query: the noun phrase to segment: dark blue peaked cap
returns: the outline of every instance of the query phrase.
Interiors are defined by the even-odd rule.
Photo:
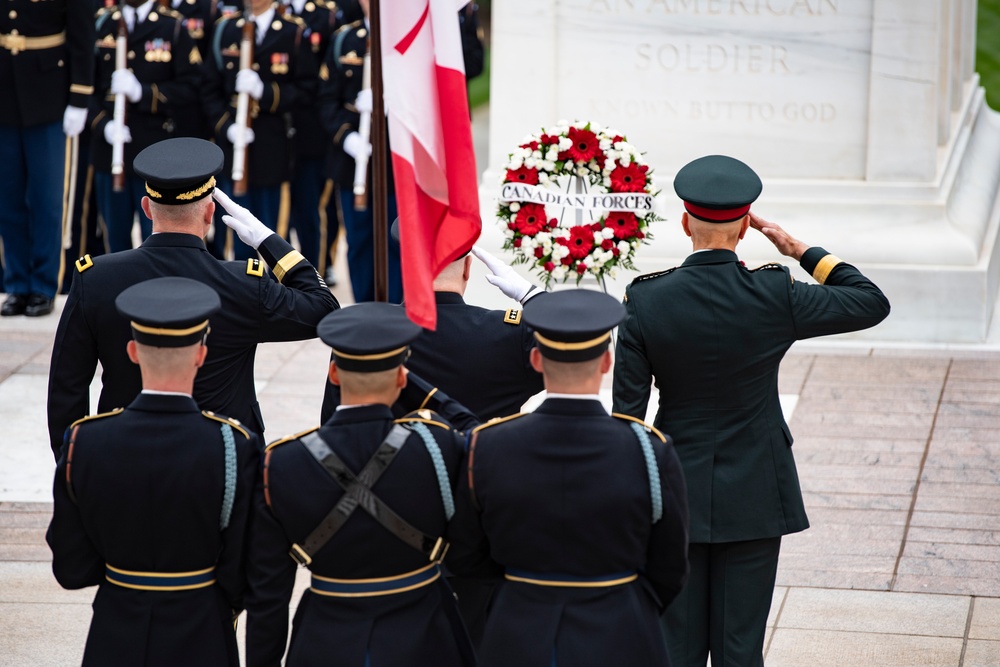
[[[335,364],[342,370],[353,372],[375,372],[392,369],[402,364],[409,355],[409,344],[419,336],[423,329],[408,319],[404,308],[398,305],[378,302],[365,302],[334,311],[323,318],[317,326],[317,332],[321,340],[332,348]]]
[[[523,321],[533,329],[537,345],[542,355],[554,361],[575,362],[597,358],[607,349],[610,341],[610,331],[625,318],[625,308],[620,302],[604,293],[583,289],[572,289],[538,295],[524,304]]]
[[[126,289],[116,297],[115,305],[119,313],[130,321],[134,340],[138,343],[158,347],[182,347],[198,343],[209,330],[209,318],[221,309],[220,299],[215,290],[200,282],[184,277],[162,277],[141,282]]]
[[[191,203],[210,195],[215,187],[215,176],[223,169],[224,157],[222,149],[214,143],[202,139],[187,137],[177,137],[158,142],[142,150],[134,159],[133,166],[135,173],[146,181],[146,191],[152,202],[168,205],[181,205]]]

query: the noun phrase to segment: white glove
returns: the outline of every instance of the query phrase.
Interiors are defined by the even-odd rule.
[[[73,106],[67,106],[64,113],[63,124],[64,135],[71,138],[78,136],[83,130],[86,123],[88,113],[87,109]]]
[[[358,132],[354,131],[349,133],[344,139],[343,148],[346,153],[356,160],[363,151],[369,157],[371,154],[371,144],[364,141]]]
[[[354,102],[355,107],[359,113],[371,113],[373,109],[372,89],[362,89],[358,94]]]
[[[234,123],[227,130],[227,138],[230,142],[230,143],[235,145],[240,132],[240,127]],[[255,139],[255,134],[252,128],[247,127],[243,129],[244,145],[248,145],[253,143]]]
[[[532,284],[504,262],[478,246],[473,246],[472,253],[476,258],[483,262],[493,275],[486,275],[487,281],[498,288],[506,296],[516,300],[522,304],[543,291],[541,288]]]
[[[136,103],[141,99],[142,91],[141,84],[132,72],[126,69],[113,71],[111,82],[111,94],[124,94],[129,102]]]
[[[107,142],[108,143],[114,145],[116,137],[118,125],[116,121],[112,120],[104,126],[104,136]],[[132,139],[129,127],[126,125],[122,125],[123,143],[131,143]]]
[[[235,85],[235,89],[237,93],[248,93],[254,100],[260,100],[264,91],[264,83],[256,71],[248,69],[238,71],[236,78]]]
[[[223,222],[238,235],[241,241],[252,247],[256,250],[262,242],[275,232],[267,227],[248,210],[232,201],[221,189],[215,188],[213,195],[229,215],[222,216]]]

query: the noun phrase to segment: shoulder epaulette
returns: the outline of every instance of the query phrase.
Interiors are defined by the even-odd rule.
[[[110,411],[87,416],[77,420],[70,425],[70,428],[79,424],[89,421],[98,419],[117,415],[123,412],[125,408],[116,408]]]
[[[303,19],[299,16],[290,14],[285,14],[281,16],[285,20],[298,26],[304,28],[308,26]]]
[[[82,273],[87,270],[91,268],[94,264],[92,257],[88,254],[85,254],[84,256],[75,261],[75,266],[79,273]]]
[[[303,436],[318,430],[321,427],[317,426],[295,434],[286,436],[269,444],[265,447],[265,453],[278,446],[298,439]]]
[[[750,270],[750,272],[754,272],[762,270],[775,269],[783,269],[784,267],[782,264],[774,262],[769,262]]]
[[[159,14],[173,18],[179,20],[183,20],[184,16],[177,11],[171,8],[165,7],[159,4],[156,6],[156,10]]]
[[[517,413],[504,417],[500,417],[494,418],[485,423],[480,425],[473,429],[472,433],[477,433],[482,430],[526,415],[530,413]]]
[[[667,442],[666,437],[655,427],[637,418],[620,413],[612,413],[612,417],[623,420],[634,422],[639,424],[657,436],[663,443]]]
[[[649,273],[638,276],[629,284],[635,284],[647,280],[661,276],[666,275],[676,270],[679,267],[672,267],[672,268],[657,272]]]
[[[264,273],[264,267],[259,258],[249,258],[247,261],[246,274],[258,277],[262,277]]]
[[[202,411],[202,415],[209,419],[219,422],[227,424],[239,431],[249,440],[250,436],[248,432],[238,420],[218,415],[211,411]]]
[[[410,413],[402,418],[393,421],[397,424],[404,424],[416,422],[435,426],[446,429],[451,429],[448,425],[442,422],[433,419],[437,414],[429,409],[422,409]]]
[[[522,313],[522,309],[512,309],[506,309],[503,320],[504,324],[518,325],[521,321]]]
[[[215,24],[216,26],[220,26],[231,19],[241,18],[243,12],[239,10],[234,12],[226,14],[222,14],[216,19]]]
[[[346,31],[351,30],[361,25],[362,21],[358,20],[341,26],[335,31],[338,33]]]

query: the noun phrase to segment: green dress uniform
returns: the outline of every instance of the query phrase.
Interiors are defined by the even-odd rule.
[[[888,316],[889,303],[878,287],[855,268],[816,246],[803,254],[800,264],[820,285],[794,281],[787,268],[776,263],[748,271],[733,250],[704,250],[691,254],[680,267],[635,279],[625,292],[626,317],[619,330],[613,388],[615,412],[644,417],[653,380],[660,392],[654,426],[671,433],[686,477],[690,513],[691,577],[687,588],[668,611],[665,628],[674,666],[704,666],[710,645],[713,665],[762,665],[761,649],[777,564],[780,537],[809,527],[791,447],[793,441],[778,400],[778,371],[781,358],[796,340],[872,327]],[[755,174],[756,192],[738,197],[746,206],[718,205],[736,212],[732,222],[741,218],[761,189]],[[714,182],[713,191],[726,190],[731,173]],[[695,197],[676,187],[685,203]],[[704,206],[695,209],[706,218],[713,212]]]

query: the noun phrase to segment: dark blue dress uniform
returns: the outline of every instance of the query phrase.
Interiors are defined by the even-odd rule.
[[[242,262],[220,262],[209,254],[201,238],[187,233],[157,233],[146,240],[140,248],[95,258],[83,257],[75,264],[77,272],[57,329],[51,362],[48,395],[48,419],[52,448],[56,454],[66,426],[89,412],[89,387],[98,362],[103,366],[102,390],[97,409],[102,412],[129,404],[141,388],[139,369],[126,358],[125,347],[130,337],[128,323],[114,311],[114,298],[129,285],[158,276],[187,276],[211,286],[222,298],[223,309],[213,323],[212,344],[206,362],[196,378],[194,396],[200,407],[237,418],[250,430],[262,434],[264,427],[256,397],[252,373],[257,343],[309,339],[316,335],[316,323],[339,305],[313,267],[283,239],[273,234],[258,249],[277,280],[271,277],[264,263],[255,259]],[[175,158],[194,162],[203,177],[221,166],[221,150],[199,139],[174,139],[146,150],[157,152],[163,146],[177,146]],[[214,150],[218,160],[205,171],[201,148]],[[147,183],[162,187],[147,173]]]
[[[69,427],[55,475],[53,515],[46,538],[53,552],[53,571],[61,586],[71,589],[99,586],[93,605],[94,611],[83,659],[83,666],[128,665],[238,666],[239,662],[233,623],[234,612],[240,611],[245,586],[243,559],[247,523],[259,458],[257,438],[229,419],[200,411],[194,400],[185,394],[141,393],[126,409],[81,420]],[[167,326],[162,319],[143,318],[141,326]],[[194,344],[207,330],[207,321],[195,327]],[[170,315],[173,309],[166,305],[161,312]]]
[[[202,56],[178,12],[155,5],[143,21],[137,20],[128,35],[127,65],[141,84],[142,93],[138,103],[127,102],[125,125],[130,129],[132,141],[124,145],[125,189],[120,194],[112,191],[112,146],[105,137],[105,126],[113,120],[115,96],[110,92],[115,65],[116,36],[123,7],[113,6],[98,11],[96,22],[96,92],[91,109],[91,154],[94,167],[98,207],[105,223],[107,247],[111,253],[132,248],[133,219],[138,213],[143,240],[151,234],[151,222],[142,212],[140,202],[145,193],[143,179],[135,174],[131,166],[136,155],[152,144],[176,136],[176,116],[199,99]]]
[[[319,73],[320,82],[319,91],[320,114],[325,127],[332,137],[332,149],[329,155],[328,175],[332,178],[341,209],[348,247],[347,254],[348,266],[355,302],[374,300],[374,251],[371,159],[368,166],[367,185],[368,205],[365,211],[355,211],[353,189],[356,160],[344,151],[344,140],[350,133],[358,130],[360,118],[355,102],[363,84],[363,62],[368,49],[369,32],[364,22],[359,20],[339,28],[334,34]],[[390,237],[388,243],[388,301],[399,304],[403,298],[399,247],[399,243]],[[388,141],[384,151],[387,167],[387,225],[397,217],[397,212],[390,149]]]
[[[668,665],[667,652],[657,616],[681,589],[687,574],[687,511],[683,475],[669,439],[635,419],[609,415],[595,396],[549,397],[531,414],[515,415],[474,429],[456,497],[456,514],[447,532],[452,543],[446,563],[456,574],[503,577],[491,607],[479,653],[480,664],[548,667],[552,665]],[[525,318],[535,330],[541,354],[552,361],[574,362],[597,358],[606,352],[611,328],[622,317],[621,306],[605,295],[580,289],[538,296],[525,305]]]
[[[734,251],[719,249],[695,252],[676,269],[637,278],[625,291],[626,318],[620,328],[614,375],[614,410],[634,416],[645,415],[652,380],[661,391],[654,426],[670,430],[686,476],[691,517],[691,581],[665,620],[674,665],[704,665],[710,648],[713,663],[759,665],[781,536],[808,528],[791,446],[793,440],[781,410],[777,391],[779,363],[795,340],[873,327],[887,315],[890,307],[882,291],[856,269],[816,246],[803,254],[800,265],[821,284],[815,286],[794,280],[786,267],[774,263],[753,271],[745,268]],[[760,192],[760,181],[747,166],[731,158],[714,158],[695,162],[678,172],[676,187],[688,210],[707,222],[740,219]],[[749,571],[723,573],[742,561]]]
[[[65,175],[65,141],[61,121],[68,104],[86,110],[93,91],[93,15],[90,2],[79,0],[50,0],[42,3],[29,0],[6,0],[0,16],[0,202],[0,235],[3,239],[3,286],[7,294],[19,297],[20,302],[5,309],[4,315],[25,312],[31,294],[49,300],[57,293],[61,270],[62,200]],[[45,313],[51,310],[50,304],[41,304]]]
[[[436,331],[424,330],[411,346],[413,354],[406,363],[407,368],[433,384],[466,407],[482,422],[517,413],[528,399],[544,389],[542,376],[530,366],[529,355],[534,343],[530,328],[521,322],[521,309],[491,310],[466,303],[458,292],[435,292],[437,307],[438,325]],[[328,381],[321,416],[325,423],[341,400],[339,388]]]
[[[388,405],[370,404],[342,408],[322,427],[268,445],[255,504],[248,570],[247,667],[278,666],[285,649],[289,606],[297,565],[290,552],[311,569],[311,585],[299,601],[286,663],[290,667],[333,664],[360,667],[451,665],[473,665],[472,651],[458,616],[453,595],[438,570],[447,516],[454,507],[452,488],[458,475],[464,438],[428,411],[395,421]],[[400,308],[381,303],[366,303],[330,315],[318,326],[322,340],[336,345],[334,355],[340,370],[359,372],[397,368],[406,356],[406,344],[420,332]],[[331,457],[341,469],[331,473]]]
[[[281,184],[289,180],[294,152],[294,132],[293,113],[301,107],[311,104],[316,94],[318,67],[316,59],[311,53],[305,25],[300,18],[275,12],[260,44],[255,44],[253,69],[258,73],[265,87],[260,101],[250,100],[250,112],[255,139],[248,147],[248,195],[233,200],[250,209],[270,228],[278,230],[281,199]],[[221,187],[231,192],[232,156],[233,148],[227,136],[228,129],[235,121],[237,103],[236,78],[239,71],[239,49],[246,16],[242,11],[220,18],[214,28],[211,53],[206,57],[205,109],[217,143],[225,150],[226,165],[219,178]],[[214,254],[221,256],[221,243],[228,231],[217,215]],[[236,259],[252,257],[254,251],[234,237],[234,251]]]
[[[181,15],[183,25],[197,46],[202,59],[200,66],[204,70],[204,60],[211,51],[212,30],[216,21],[222,16],[225,6],[217,0],[172,0],[169,7]],[[179,106],[174,114],[175,136],[190,136],[210,139],[212,134],[199,96],[195,101]]]

